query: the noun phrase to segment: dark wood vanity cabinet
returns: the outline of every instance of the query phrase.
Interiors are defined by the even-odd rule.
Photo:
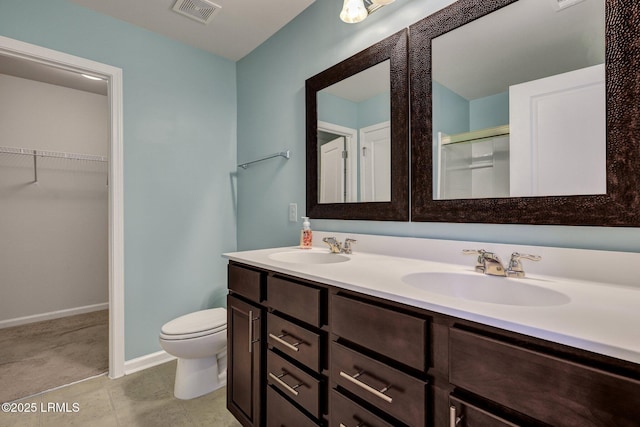
[[[227,345],[227,409],[246,427],[262,426],[264,401],[263,392],[264,351],[263,330],[264,308],[260,303],[263,298],[266,273],[234,265],[228,265],[228,284],[230,292],[227,298],[227,332],[228,336]]]
[[[336,419],[331,408],[334,426],[363,425],[354,421],[365,417],[356,413],[366,411],[377,414],[380,419],[376,424],[406,425],[414,427],[422,427],[429,425],[428,414],[429,385],[427,380],[429,337],[427,319],[418,315],[405,312],[396,308],[361,299],[355,295],[332,294],[330,314],[332,338],[330,354],[330,378],[336,403],[346,398],[351,402],[352,412],[341,410],[340,415],[344,420]]]
[[[227,407],[238,420],[246,427],[272,426],[277,427],[298,427],[326,425],[327,403],[326,383],[327,351],[327,335],[326,328],[328,288],[271,272],[231,262],[228,269],[228,370]]]
[[[244,426],[293,427],[321,426],[338,427],[368,426],[373,427],[501,427],[524,426],[585,427],[638,427],[640,423],[640,365],[433,312],[292,277],[231,263],[229,268],[228,327],[228,408]]]
[[[327,405],[326,380],[327,352],[327,334],[326,330],[327,308],[327,287],[277,274],[268,274],[266,292],[267,319],[266,358],[267,362],[266,377],[267,400],[266,411],[266,427],[295,427],[309,425],[326,425]]]
[[[574,352],[565,358],[552,349],[541,346],[533,339],[516,342],[504,337],[460,329],[455,327],[450,329],[449,340],[449,381],[456,389],[495,403],[546,425],[583,427],[596,426],[637,427],[640,423],[640,381],[620,375],[614,371],[616,367],[598,367],[599,361],[583,352]]]

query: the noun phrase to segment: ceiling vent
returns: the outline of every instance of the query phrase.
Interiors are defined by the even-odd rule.
[[[204,24],[208,24],[220,10],[221,6],[206,0],[177,0],[173,8],[174,11],[199,22]]]

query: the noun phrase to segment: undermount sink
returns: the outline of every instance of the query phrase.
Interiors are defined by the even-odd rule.
[[[301,250],[293,251],[280,252],[269,255],[272,260],[291,263],[302,264],[329,264],[345,262],[350,260],[350,258],[344,255],[326,252],[303,250],[302,248]]]
[[[522,306],[549,306],[562,305],[570,302],[570,297],[560,292],[526,282],[531,279],[520,279],[486,275],[475,273],[469,274],[465,273],[421,272],[406,275],[401,279],[404,283],[418,289],[442,295],[469,300],[496,304]]]

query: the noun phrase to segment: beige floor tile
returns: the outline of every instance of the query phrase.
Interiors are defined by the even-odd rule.
[[[148,369],[152,372],[158,376],[166,387],[173,392],[177,362],[173,361]]]
[[[180,401],[196,424],[200,426],[232,427],[241,426],[241,425],[226,408],[226,388],[223,387],[207,395],[194,399]]]
[[[0,411],[0,427],[35,427],[39,426],[40,420],[40,396],[24,399],[10,404],[8,412],[4,410]],[[19,412],[9,412],[14,410]]]
[[[117,416],[119,424],[123,426],[132,427],[193,427],[195,424],[190,415],[176,400],[170,400],[167,402],[157,402],[156,404],[148,403],[144,405],[135,405],[129,408],[117,411]]]
[[[173,398],[173,394],[159,377],[152,371],[148,372],[143,371],[115,380],[107,386],[116,411],[135,405],[139,405],[147,403],[165,402]]]
[[[50,401],[72,399],[73,397],[89,393],[98,390],[104,389],[107,384],[110,380],[107,375],[102,375],[97,377],[88,379],[74,384],[56,389],[46,393],[46,395]]]
[[[92,426],[96,425],[107,426],[117,426],[116,416],[109,397],[108,391],[104,389],[98,389],[93,391],[81,394],[77,394],[73,397],[69,398],[60,396],[60,393],[49,393],[42,396],[42,404],[41,425],[57,427],[60,426]]]
[[[199,398],[188,400],[178,400],[173,395],[173,385],[176,365],[175,361],[114,380],[104,376],[91,379],[23,400],[22,403],[35,403],[36,412],[15,414],[0,412],[0,427],[71,427],[75,426],[108,427],[197,427],[241,427],[238,421],[226,410],[226,387]],[[68,413],[49,408],[49,403],[66,405],[70,410],[74,408],[73,404],[77,402],[79,409],[78,413]]]

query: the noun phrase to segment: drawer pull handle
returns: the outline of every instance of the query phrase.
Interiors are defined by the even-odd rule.
[[[294,351],[298,352],[299,348],[298,347],[303,343],[299,340],[293,344],[286,342],[286,341],[282,339],[286,336],[291,336],[292,338],[296,338],[291,335],[287,333],[285,333],[278,335],[277,336],[271,333],[269,333],[269,337],[273,339],[279,343]]]
[[[452,405],[451,407],[450,405],[450,427],[456,427],[462,421],[463,417],[464,416],[457,417],[456,414],[456,407]]]
[[[285,376],[289,375],[289,373],[283,370],[283,373],[279,375],[276,375],[270,372],[269,373],[269,377],[271,378],[283,387],[288,391],[295,396],[298,396],[299,392],[296,389],[305,384],[299,383],[295,385],[291,386],[287,384],[281,379]]]
[[[391,388],[391,384],[379,390],[376,389],[363,382],[358,379],[365,371],[361,371],[353,375],[350,375],[340,370],[340,376],[348,380],[354,384],[369,392],[373,394],[377,397],[391,404],[393,399],[390,396],[383,394]]]
[[[364,422],[362,422],[360,423],[355,427],[367,427],[367,426]],[[341,423],[340,422],[339,427],[348,427],[345,424]]]
[[[260,341],[259,339],[253,339],[254,334],[253,329],[253,322],[260,319],[260,317],[253,318],[253,311],[249,309],[248,318],[248,352],[252,354],[252,348],[254,343]]]

